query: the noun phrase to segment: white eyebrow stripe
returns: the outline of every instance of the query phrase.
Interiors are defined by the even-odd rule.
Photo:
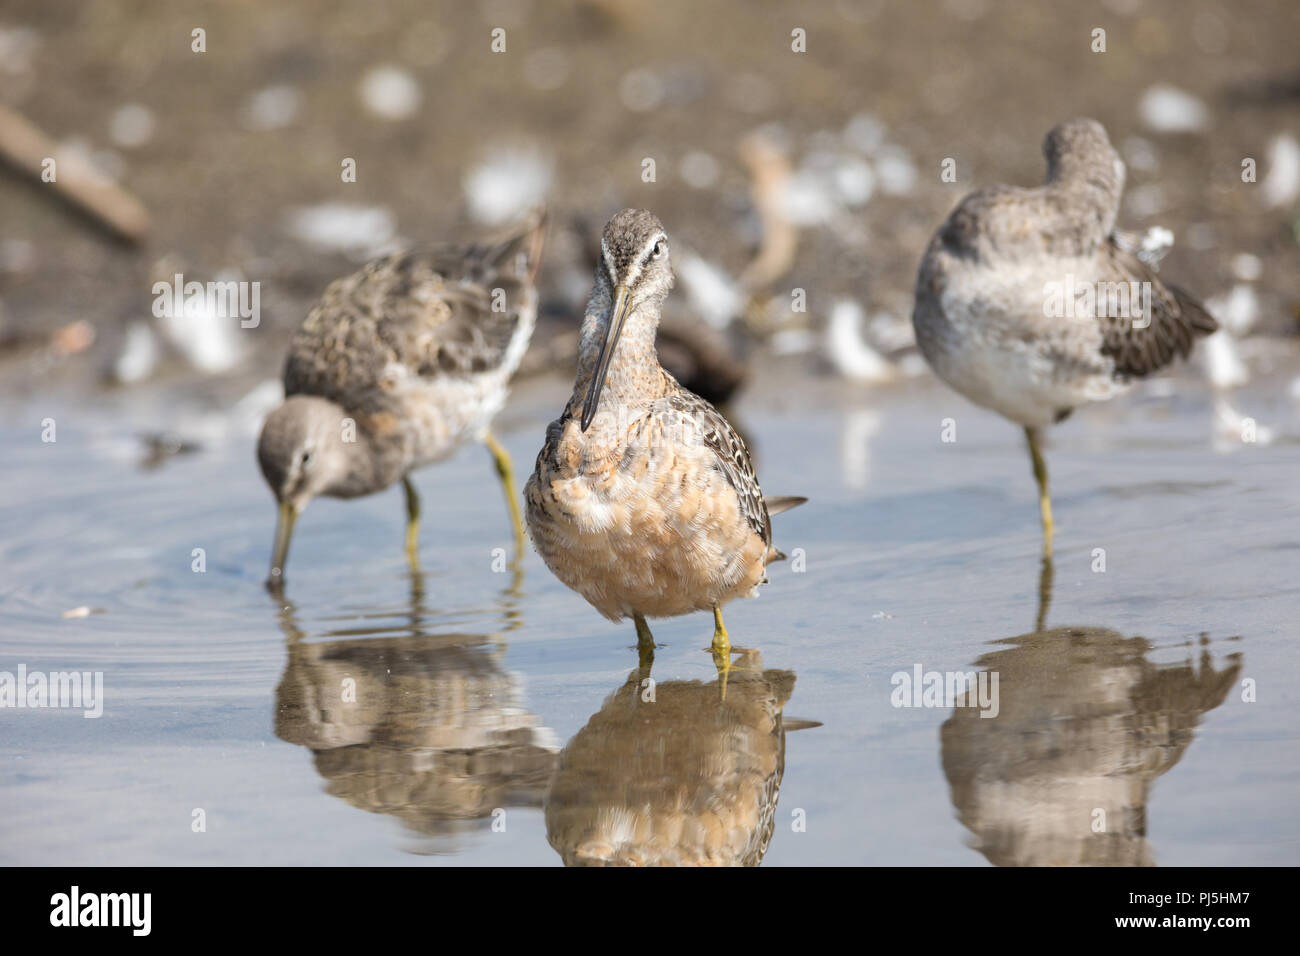
[[[601,243],[602,258],[607,276],[614,285],[618,284],[618,279],[613,265],[613,261],[605,240],[602,236]]]
[[[648,261],[655,245],[662,241],[666,241],[667,237],[664,233],[660,233],[651,237],[643,246],[637,260],[638,263]]]
[[[647,261],[654,246],[661,241],[666,241],[667,237],[663,232],[651,237],[644,245],[636,258],[631,263],[626,285],[633,286],[643,271],[643,262]],[[602,257],[608,277],[613,285],[619,285],[619,278],[614,267],[613,259],[604,238],[602,236],[601,245]]]

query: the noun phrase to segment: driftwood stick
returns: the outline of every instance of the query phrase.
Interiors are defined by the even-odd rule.
[[[792,174],[790,161],[784,150],[771,142],[760,132],[750,134],[741,141],[739,148],[740,156],[751,177],[751,196],[760,218],[762,236],[756,256],[743,271],[738,281],[741,288],[755,298],[763,295],[790,270],[795,261],[798,243],[798,229],[789,220],[783,208],[784,190]]]
[[[78,158],[60,155],[54,142],[28,120],[0,105],[0,158],[32,177],[38,185],[50,189],[117,235],[133,243],[139,243],[148,232],[150,223],[148,212],[137,198]],[[47,157],[55,160],[55,178],[48,182],[41,179]]]

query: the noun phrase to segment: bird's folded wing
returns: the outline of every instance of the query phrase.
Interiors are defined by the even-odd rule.
[[[503,360],[519,328],[522,309],[534,306],[532,283],[541,249],[544,218],[539,211],[520,227],[490,242],[473,245],[436,245],[383,257],[330,284],[293,337],[285,372],[286,392],[318,394],[336,399],[368,389],[385,387],[395,367],[422,378],[463,377],[495,369]]]
[[[698,434],[703,445],[713,452],[716,466],[736,492],[742,514],[750,526],[767,544],[771,544],[771,528],[767,509],[753,467],[752,460],[743,440],[730,424],[710,403],[684,389],[678,389],[669,399],[671,406],[681,417],[683,426]]]
[[[1103,246],[1098,257],[1099,270],[1098,283],[1112,283],[1118,290],[1121,283],[1126,285],[1131,304],[1126,315],[1115,314],[1103,302],[1101,290],[1098,294],[1098,309],[1103,337],[1102,353],[1114,359],[1116,377],[1142,377],[1167,366],[1176,358],[1188,356],[1196,337],[1210,334],[1217,329],[1217,323],[1192,296],[1175,286],[1163,283],[1152,268],[1132,253],[1111,242]],[[1139,315],[1136,303],[1143,304]],[[1145,303],[1149,294],[1149,308]]]

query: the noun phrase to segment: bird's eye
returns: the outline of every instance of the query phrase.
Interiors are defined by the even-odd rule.
[[[306,467],[311,463],[312,457],[312,452],[309,448],[303,451],[301,459],[301,466]]]
[[[666,245],[663,240],[659,240],[655,244],[652,251],[652,257],[656,259],[662,258],[666,250]]]

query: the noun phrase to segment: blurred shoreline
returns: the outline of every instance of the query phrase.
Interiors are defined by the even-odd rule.
[[[961,195],[983,185],[1042,181],[1041,138],[1067,115],[1091,114],[1103,122],[1129,165],[1123,228],[1169,227],[1176,241],[1161,273],[1242,319],[1244,335],[1293,339],[1300,293],[1299,205],[1275,179],[1300,133],[1294,36],[1300,31],[1300,7],[1266,0],[1235,4],[1141,0],[1056,7],[949,0],[934,5],[844,0],[822,5],[716,3],[639,5],[610,0],[548,4],[510,0],[479,4],[283,2],[270,9],[245,4],[143,5],[113,2],[12,5],[0,14],[1,103],[39,125],[67,154],[88,162],[138,196],[152,215],[152,233],[136,248],[122,244],[6,167],[0,176],[0,393],[187,377],[202,389],[217,364],[246,387],[277,376],[286,338],[327,284],[382,248],[446,238],[475,238],[538,198],[552,208],[552,229],[541,273],[543,318],[522,375],[564,366],[591,275],[593,237],[608,214],[624,204],[653,208],[682,247],[676,321],[720,326],[721,351],[808,354],[807,372],[827,372],[836,314],[855,309],[867,347],[893,362],[907,346],[914,270],[930,234]],[[262,309],[257,328],[210,330],[212,358],[195,362],[187,337],[202,337],[182,320],[171,334],[150,315],[153,283],[179,273],[196,280],[259,283]],[[766,268],[760,305],[741,316],[735,297]],[[1258,183],[1241,183],[1243,156],[1256,159]],[[1089,49],[1096,28],[1106,29],[1106,52]],[[806,53],[791,50],[794,28],[806,31]],[[806,312],[791,311],[792,289],[805,291]],[[940,179],[943,160],[955,161],[955,183]],[[205,52],[192,50],[193,29],[205,30]],[[496,28],[504,30],[504,52],[490,49]]]

